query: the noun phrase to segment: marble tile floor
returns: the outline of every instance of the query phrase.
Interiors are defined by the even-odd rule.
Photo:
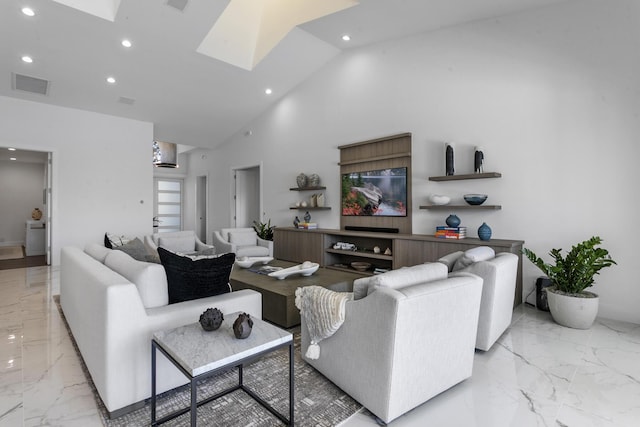
[[[473,377],[434,398],[391,423],[392,427],[442,426],[487,427],[514,426],[625,427],[640,426],[640,325],[601,319],[588,331],[573,330],[556,325],[548,314],[527,306],[520,306],[515,310],[512,326],[488,352],[476,352]],[[92,394],[52,298],[59,291],[59,270],[49,267],[32,267],[0,271],[0,427],[33,426],[76,426],[89,427],[102,425]],[[376,422],[364,410],[343,423],[342,427],[377,426]]]

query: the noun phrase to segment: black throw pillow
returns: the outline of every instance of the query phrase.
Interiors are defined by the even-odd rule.
[[[230,292],[229,279],[235,259],[235,253],[228,253],[217,256],[186,256],[174,253],[159,246],[158,251],[161,262],[165,269],[168,283],[169,304],[212,296]]]
[[[112,245],[107,233],[105,233],[104,240],[104,245],[106,248],[113,249]]]

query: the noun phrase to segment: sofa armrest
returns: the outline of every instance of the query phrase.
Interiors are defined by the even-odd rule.
[[[157,245],[154,241],[151,235],[145,235],[144,238],[144,243],[148,250],[152,253],[157,253],[157,249],[158,249]]]
[[[269,256],[272,257],[273,255],[273,241],[265,240],[259,237],[257,237],[257,242],[258,246],[260,246],[268,248],[269,252]]]
[[[221,254],[225,253],[236,252],[236,246],[230,243],[223,238],[219,231],[214,231],[213,236],[213,246],[215,246],[217,252]]]
[[[206,244],[202,242],[198,239],[196,237],[195,246],[196,251],[200,252],[206,250],[213,249],[215,253],[215,246]]]

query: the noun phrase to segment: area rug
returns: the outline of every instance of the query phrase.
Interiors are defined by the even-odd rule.
[[[294,364],[295,380],[295,424],[301,426],[328,427],[336,426],[363,409],[361,405],[302,360],[300,353],[300,337],[299,328],[291,330],[294,334],[295,356]],[[280,421],[242,391],[236,391],[198,408],[198,424],[206,426],[253,427],[262,427],[283,425]],[[288,347],[271,353],[244,368],[244,383],[277,409],[281,414],[288,415]],[[94,394],[104,425],[108,427],[117,427],[146,426],[150,424],[150,407],[149,402],[142,408],[115,419],[109,419],[104,405],[97,392],[71,333],[59,303],[59,295],[53,297],[79,358],[87,380]],[[237,370],[234,369],[202,381],[198,383],[198,395],[199,401],[237,383]],[[190,393],[188,387],[184,387],[164,393],[158,399],[157,415],[160,417],[176,410],[189,406]],[[168,426],[186,426],[190,423],[189,412],[164,424]]]
[[[4,260],[19,259],[24,258],[24,254],[23,251],[22,246],[6,246],[4,247],[0,247],[0,260]]]

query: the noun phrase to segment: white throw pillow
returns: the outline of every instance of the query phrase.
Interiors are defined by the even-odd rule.
[[[235,231],[229,233],[229,242],[236,245],[241,246],[248,246],[257,244],[257,235],[255,231]]]
[[[385,288],[400,289],[406,287],[441,279],[446,279],[448,274],[447,268],[444,264],[438,263],[428,263],[394,270],[368,278],[358,279],[354,281],[354,300],[362,298],[370,294],[379,288]]]
[[[495,257],[495,251],[491,248],[487,246],[479,246],[465,251],[464,255],[458,259],[453,267],[452,271],[458,271],[463,269],[477,262],[484,261],[491,259]]]
[[[165,237],[163,236],[158,238],[158,246],[162,247],[170,251],[175,252],[195,252],[195,240],[194,236],[181,236]]]

